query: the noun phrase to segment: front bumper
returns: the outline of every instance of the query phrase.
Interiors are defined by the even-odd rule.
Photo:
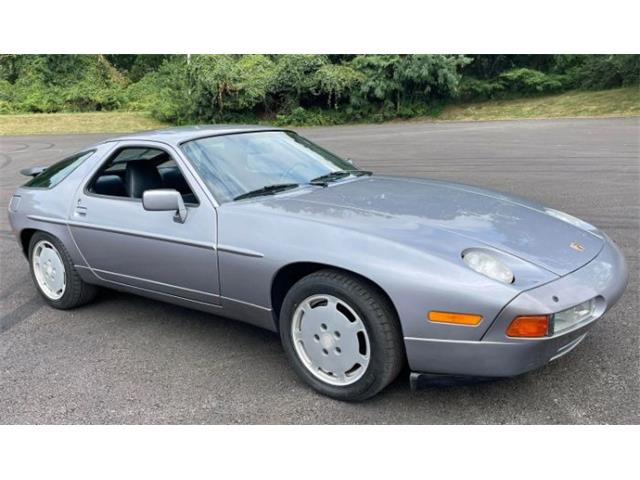
[[[412,371],[454,375],[493,377],[513,376],[538,368],[570,351],[579,344],[596,321],[617,302],[625,290],[628,279],[628,272],[622,253],[607,237],[602,251],[586,265],[578,270],[547,284],[521,293],[504,308],[480,341],[467,341],[444,339],[404,338],[409,365]],[[509,324],[516,316],[555,313],[586,301],[596,297],[597,309],[594,317],[559,334],[543,338],[524,339],[506,337],[505,332]]]

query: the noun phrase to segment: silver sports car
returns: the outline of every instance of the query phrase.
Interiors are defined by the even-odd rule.
[[[361,400],[376,394],[392,381],[407,362],[415,385],[426,375],[486,377],[514,376],[541,366],[569,352],[581,342],[593,324],[620,298],[627,284],[627,268],[619,249],[602,231],[572,216],[524,199],[470,186],[424,179],[373,175],[288,130],[262,127],[203,126],[139,133],[101,142],[48,167],[23,171],[32,178],[15,192],[8,207],[11,226],[28,260],[35,285],[49,305],[65,310],[90,302],[100,285],[236,319],[278,332],[291,366],[304,381],[322,393],[342,400]]]

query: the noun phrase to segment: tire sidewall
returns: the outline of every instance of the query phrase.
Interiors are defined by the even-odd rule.
[[[322,393],[341,400],[362,400],[370,396],[385,385],[380,385],[384,380],[381,375],[385,368],[384,350],[380,343],[383,333],[375,320],[379,313],[359,295],[337,282],[328,279],[321,285],[307,277],[295,284],[285,297],[280,314],[279,324],[281,340],[286,353],[296,372],[303,380]],[[291,334],[291,326],[295,310],[304,299],[316,294],[325,294],[337,297],[353,308],[360,317],[367,331],[370,349],[370,360],[364,375],[354,383],[343,386],[332,385],[324,382],[311,373],[298,357]],[[386,315],[391,313],[385,310]]]

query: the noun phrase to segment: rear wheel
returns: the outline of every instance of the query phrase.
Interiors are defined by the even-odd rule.
[[[352,275],[332,270],[323,270],[305,277],[295,284],[286,295],[280,315],[280,335],[287,356],[297,374],[307,383],[321,393],[342,400],[363,400],[376,394],[391,382],[400,371],[404,360],[404,353],[401,333],[395,313],[385,297],[372,285]]]
[[[39,292],[48,304],[59,309],[71,309],[87,303],[94,299],[98,288],[83,281],[73,266],[72,260],[62,242],[50,235],[43,232],[36,232],[31,239],[29,246],[29,261],[32,278]]]

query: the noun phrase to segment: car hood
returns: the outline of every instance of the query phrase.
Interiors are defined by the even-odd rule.
[[[470,247],[487,246],[509,253],[558,275],[565,275],[583,266],[598,254],[603,244],[603,239],[595,228],[587,224],[582,228],[550,214],[544,206],[519,198],[492,191],[460,184],[402,177],[372,176],[338,183],[297,194],[272,197],[268,202],[277,202],[282,208],[287,203],[305,204],[305,216],[320,214],[325,220],[331,218],[332,223],[343,223],[346,228],[356,221],[358,229],[374,234],[390,228],[389,223],[395,224],[396,232],[402,223],[419,224],[423,229],[444,231],[468,238]],[[351,209],[355,215],[336,215],[337,210]],[[414,238],[415,230],[406,230],[412,244],[421,239]],[[358,214],[371,217],[371,221],[363,222],[355,220]],[[429,249],[428,242],[439,236],[424,238],[425,249]]]

